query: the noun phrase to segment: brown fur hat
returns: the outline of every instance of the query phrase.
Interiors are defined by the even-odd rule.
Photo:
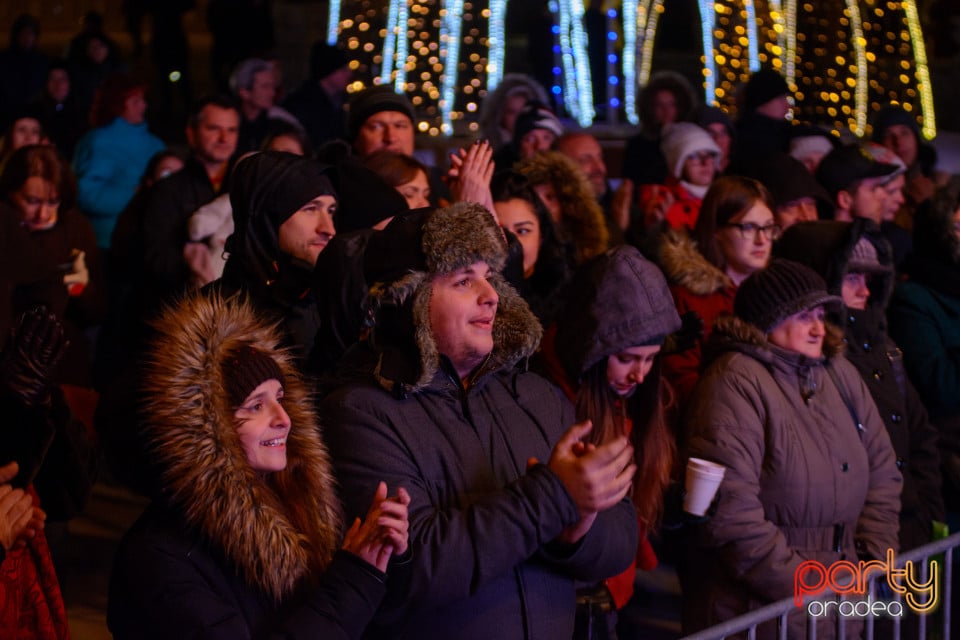
[[[374,341],[380,343],[409,339],[411,330],[419,356],[419,371],[414,381],[408,381],[414,391],[428,384],[439,367],[440,354],[433,337],[428,314],[434,276],[447,274],[481,261],[486,263],[494,273],[490,280],[499,297],[493,332],[494,350],[481,372],[487,372],[513,365],[532,354],[539,344],[542,328],[525,302],[501,275],[506,259],[506,241],[494,218],[483,206],[473,203],[458,203],[449,207],[433,211],[420,218],[397,219],[384,230],[380,240],[391,247],[391,256],[370,256],[365,265],[366,282],[374,283],[371,290],[375,318]],[[381,366],[374,373],[385,388],[391,389],[398,381],[391,379]],[[403,260],[403,265],[396,264],[397,259]]]

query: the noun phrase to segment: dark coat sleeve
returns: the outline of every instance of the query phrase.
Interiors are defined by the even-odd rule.
[[[359,638],[383,596],[384,588],[383,574],[346,552],[338,552],[319,583],[295,602],[274,613],[266,602],[203,548],[167,528],[139,530],[121,546],[112,575],[108,624],[116,640],[175,638],[213,640],[258,639],[267,640],[320,638],[342,640]]]
[[[917,520],[922,522],[926,530],[923,538],[928,542],[932,535],[931,521],[944,521],[945,513],[942,492],[942,479],[940,471],[940,455],[938,447],[939,433],[932,423],[916,389],[909,380],[904,380],[909,434],[910,457],[907,472],[912,478],[920,502],[917,506]]]
[[[139,235],[143,243],[143,253],[142,257],[144,272],[148,280],[162,292],[174,291],[183,286],[189,276],[189,270],[183,256],[183,249],[186,242],[186,218],[193,210],[184,212],[181,200],[184,196],[177,191],[188,187],[178,174],[155,184],[147,195],[141,217],[141,227]]]
[[[0,460],[3,465],[9,460],[17,460],[20,471],[14,482],[17,486],[25,486],[32,482],[41,500],[41,506],[52,520],[66,520],[80,512],[86,504],[96,476],[97,459],[84,427],[71,413],[59,389],[54,387],[49,405],[38,407],[27,407],[10,395],[5,395],[0,401],[0,410],[7,417],[4,440],[7,446]]]
[[[599,515],[595,525],[579,544],[566,548],[548,546],[565,527],[579,521],[577,508],[559,478],[544,464],[533,465],[526,473],[497,489],[486,489],[457,506],[438,506],[435,494],[461,491],[460,487],[432,487],[387,410],[380,407],[374,398],[363,398],[364,390],[351,397],[338,391],[324,402],[325,435],[333,455],[347,519],[365,514],[372,496],[370,488],[385,480],[390,491],[402,486],[412,495],[409,513],[411,560],[405,570],[390,575],[403,580],[403,606],[415,609],[431,609],[469,598],[478,588],[537,556],[571,576],[597,580],[624,570],[635,552],[637,541],[636,516],[628,502]],[[459,502],[451,496],[446,503]],[[438,466],[451,463],[437,460]]]

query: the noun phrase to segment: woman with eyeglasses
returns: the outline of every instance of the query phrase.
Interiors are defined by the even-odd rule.
[[[680,315],[695,312],[703,320],[704,332],[688,349],[664,356],[663,372],[677,394],[678,406],[682,406],[699,377],[702,349],[719,314],[732,312],[734,296],[740,283],[752,273],[766,266],[770,258],[773,241],[779,237],[780,228],[774,221],[771,196],[764,186],[756,180],[737,176],[728,176],[716,179],[705,196],[692,237],[681,231],[666,231],[658,248],[658,262],[667,277]]]

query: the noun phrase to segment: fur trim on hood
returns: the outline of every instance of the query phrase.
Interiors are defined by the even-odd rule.
[[[698,249],[695,241],[683,230],[667,229],[662,235],[657,251],[659,265],[670,283],[684,288],[696,295],[705,296],[734,285],[732,280],[722,271],[706,259]]]
[[[373,375],[387,391],[418,391],[430,384],[440,367],[440,354],[432,333],[429,310],[433,276],[450,273],[479,261],[485,261],[494,273],[490,281],[499,297],[493,330],[494,349],[473,378],[504,368],[512,367],[535,352],[542,335],[542,328],[526,303],[501,275],[506,255],[505,242],[493,216],[480,205],[461,203],[431,213],[421,218],[422,226],[413,218],[390,225],[381,233],[394,234],[390,243],[394,256],[404,257],[406,275],[394,280],[391,276],[401,270],[390,259],[378,260],[376,265],[367,264],[366,281],[376,283],[370,291],[375,319],[373,342],[380,355]],[[412,356],[411,345],[416,351],[416,371],[411,371],[409,362],[397,363],[395,354],[400,351],[402,361]]]
[[[527,177],[532,186],[548,183],[552,185],[561,206],[561,218],[559,226],[565,237],[561,239],[573,244],[576,264],[580,264],[606,251],[609,243],[609,233],[602,209],[596,199],[589,182],[578,165],[559,151],[541,152],[534,157],[520,162],[516,165],[516,170]]]
[[[764,333],[755,326],[731,314],[724,314],[715,321],[711,335],[708,341],[704,359],[704,368],[711,361],[723,353],[732,350],[748,351],[764,360],[763,353],[770,352],[771,344]],[[843,354],[845,347],[842,329],[830,323],[826,323],[826,333],[823,345],[823,354],[825,358],[830,359]]]
[[[181,513],[190,529],[197,532],[232,565],[247,584],[278,602],[306,583],[314,581],[331,560],[339,544],[341,524],[330,460],[320,435],[311,400],[288,352],[280,348],[280,332],[261,318],[245,298],[195,293],[164,311],[154,324],[158,335],[149,354],[144,379],[146,431],[162,484],[162,499]],[[293,425],[287,440],[287,469],[264,476],[252,470],[239,439],[224,385],[222,365],[230,351],[245,344],[273,355],[285,377],[284,405]]]

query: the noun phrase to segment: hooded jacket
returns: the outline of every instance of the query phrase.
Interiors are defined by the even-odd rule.
[[[272,320],[282,320],[288,336],[287,344],[296,348],[298,357],[305,358],[311,353],[321,320],[312,289],[311,268],[299,264],[279,248],[279,229],[300,207],[320,195],[333,195],[329,178],[333,168],[309,159],[281,152],[261,152],[238,163],[233,178],[230,200],[233,212],[234,230],[225,247],[228,257],[221,280],[216,284],[225,295],[240,291],[248,293],[258,308],[273,315]]]
[[[679,314],[684,314],[691,311],[696,312],[703,321],[703,334],[688,350],[664,355],[662,372],[677,394],[678,405],[682,406],[699,379],[704,345],[709,337],[716,318],[723,313],[732,313],[736,287],[728,276],[706,259],[686,232],[668,229],[662,234],[657,252],[657,262],[667,279]]]
[[[857,368],[868,388],[882,418],[897,456],[897,464],[904,476],[900,522],[900,549],[912,549],[931,540],[933,520],[943,520],[944,516],[939,469],[938,435],[916,390],[907,378],[902,353],[887,333],[886,307],[893,289],[894,269],[892,252],[876,226],[863,218],[850,223],[827,221],[799,223],[791,227],[774,247],[775,255],[807,264],[825,278],[829,293],[841,295],[844,276],[850,271],[851,254],[859,241],[864,238],[875,247],[880,269],[868,276],[870,295],[866,310],[846,308],[834,320],[843,327],[846,358]]]
[[[699,544],[690,548],[695,574],[681,575],[684,592],[684,630],[688,632],[715,624],[794,594],[794,571],[803,560],[817,560],[827,565],[842,558],[856,562],[857,557],[885,558],[887,549],[897,549],[897,518],[902,481],[888,435],[866,387],[856,369],[842,357],[839,332],[832,328],[824,342],[824,358],[814,359],[771,345],[757,328],[731,315],[716,321],[703,376],[692,394],[685,421],[688,455],[714,461],[726,467],[715,514],[699,528]],[[805,617],[799,609],[789,617],[789,638],[805,637]],[[818,637],[832,637],[834,619],[819,619]],[[761,637],[773,637],[772,624],[760,628]]]
[[[960,204],[960,178],[953,178],[938,194],[931,205],[920,207],[914,222],[914,253],[905,266],[908,279],[897,284],[891,299],[888,312],[890,334],[902,348],[907,372],[940,432],[940,449],[944,470],[944,496],[956,509],[960,492],[960,239],[953,227],[953,215]]]
[[[569,638],[573,631],[575,579],[596,581],[625,569],[637,546],[636,516],[627,500],[600,515],[585,537],[573,549],[552,542],[564,528],[580,519],[573,501],[558,477],[545,464],[529,464],[531,457],[545,463],[559,437],[574,422],[571,407],[546,380],[517,368],[537,348],[542,330],[522,299],[499,275],[505,256],[504,242],[493,218],[478,205],[461,204],[426,215],[394,220],[382,233],[396,234],[394,256],[368,255],[367,281],[382,283],[375,288],[378,305],[373,337],[345,355],[340,387],[325,397],[322,407],[348,519],[363,512],[370,493],[381,479],[410,491],[410,566],[404,574],[392,574],[387,598],[367,637],[487,639],[492,632],[503,638]],[[493,330],[493,351],[466,381],[462,381],[448,358],[439,352],[429,321],[433,275],[447,273],[482,260],[495,272],[489,279],[499,298]]]
[[[526,176],[533,186],[548,183],[553,187],[561,207],[561,218],[557,226],[561,242],[569,244],[574,263],[578,265],[606,250],[609,243],[609,234],[603,212],[593,193],[589,183],[582,171],[573,161],[559,152],[543,152],[530,159],[519,162],[516,167],[517,171]]]
[[[144,388],[145,426],[162,492],[122,541],[111,578],[108,625],[116,638],[163,638],[193,636],[209,638],[255,638],[358,637],[383,594],[383,574],[346,552],[338,552],[341,519],[334,493],[330,462],[304,385],[298,377],[289,352],[279,349],[280,337],[244,299],[195,294],[165,312],[157,322],[157,339],[147,361]],[[284,404],[293,425],[287,439],[287,467],[265,477],[251,468],[239,439],[226,392],[222,366],[231,351],[244,344],[273,355],[285,377]]]
[[[540,351],[547,376],[562,388],[570,401],[575,401],[580,382],[590,369],[610,356],[630,347],[662,343],[666,336],[678,330],[681,324],[665,281],[656,266],[645,258],[633,247],[623,246],[608,251],[584,267],[571,284],[570,303],[558,317],[554,330],[548,331]],[[632,595],[636,568],[651,570],[656,567],[657,558],[642,529],[643,523],[638,522],[642,535],[635,562],[624,573],[605,580],[618,607],[623,607]],[[624,432],[631,433],[634,402],[617,398],[615,415],[619,414],[629,426]]]

